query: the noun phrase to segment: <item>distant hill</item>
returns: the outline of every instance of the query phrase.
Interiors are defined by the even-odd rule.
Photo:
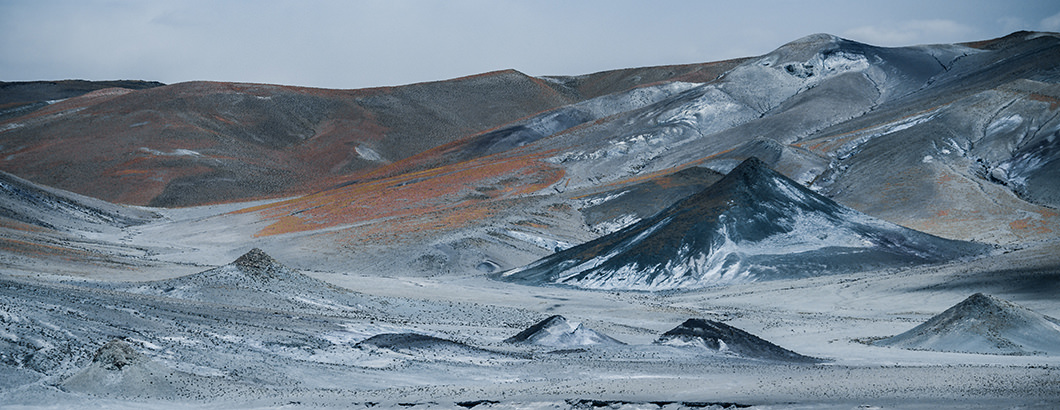
[[[751,157],[816,194],[877,219],[944,238],[1003,245],[1053,239],[1059,231],[1060,89],[1060,34],[1019,32],[1001,38],[973,43],[880,47],[821,33],[796,39],[760,56],[691,65],[627,68],[583,75],[534,77],[509,69],[436,82],[357,90],[332,90],[264,84],[189,82],[144,89],[106,88],[56,102],[29,113],[0,120],[0,169],[33,182],[116,203],[177,208],[267,198],[284,200],[240,210],[241,217],[258,219],[256,237],[263,241],[287,241],[277,255],[298,265],[310,257],[293,250],[333,244],[339,259],[406,274],[508,270],[643,221],[706,186]],[[830,266],[813,266],[811,271],[833,271]]]
[[[147,89],[166,85],[161,82],[134,80],[94,81],[76,80],[52,81],[0,82],[0,120],[24,115],[58,101],[82,95],[94,91],[107,88],[121,88],[135,90]]]
[[[67,231],[97,231],[106,227],[123,227],[145,223],[159,217],[150,211],[108,203],[100,200],[38,185],[4,172],[0,171],[0,217],[39,227]]]
[[[184,206],[308,193],[347,182],[352,173],[369,170],[533,115],[607,93],[620,92],[649,83],[676,79],[712,80],[733,64],[724,62],[603,74],[565,81],[544,80],[507,70],[436,82],[357,90],[331,90],[257,84],[197,82],[170,84],[114,82],[112,91],[101,92],[105,83],[7,83],[4,100],[36,99],[42,105],[30,111],[12,111],[0,120],[1,155],[7,156],[0,168],[30,180],[114,202],[139,205]],[[40,98],[66,100],[49,104]]]

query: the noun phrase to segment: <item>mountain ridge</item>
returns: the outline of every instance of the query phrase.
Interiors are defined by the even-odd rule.
[[[691,168],[725,173],[747,158],[757,157],[782,174],[846,206],[893,223],[949,239],[968,239],[999,245],[1050,239],[1060,228],[1060,214],[1049,205],[1054,199],[1057,120],[1050,65],[1059,41],[1050,35],[1019,33],[977,48],[959,44],[880,48],[824,34],[798,39],[760,56],[714,63],[626,69],[577,76],[538,78],[507,70],[443,81],[365,90],[328,90],[256,84],[186,83],[140,91],[109,91],[60,102],[22,118],[0,123],[0,167],[21,173],[30,164],[48,178],[115,201],[171,207],[281,197],[283,201],[253,204],[202,224],[255,219],[253,239],[263,246],[290,240],[276,255],[298,267],[317,267],[300,249],[328,248],[336,268],[341,260],[358,261],[366,270],[418,275],[485,269],[494,272],[520,267],[564,247],[600,238],[675,203],[690,191],[671,186],[610,191]],[[86,156],[106,145],[92,134],[65,136],[87,122],[109,130],[105,139],[118,149]],[[41,133],[63,141],[45,147],[22,143]],[[156,115],[129,108],[153,105],[170,110]],[[650,208],[633,196],[660,193]],[[71,164],[62,157],[91,157],[90,164]],[[143,136],[164,138],[165,144],[147,144]]]

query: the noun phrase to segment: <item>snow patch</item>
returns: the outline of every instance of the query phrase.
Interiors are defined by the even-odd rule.
[[[583,326],[581,323],[569,321],[562,316],[554,315],[505,340],[509,343],[521,343],[553,347],[573,347],[597,345],[603,344],[610,345],[621,345],[621,342]]]
[[[26,126],[25,125],[21,123],[9,123],[1,126],[0,127],[0,132],[4,132],[8,131],[22,127]]]
[[[384,160],[380,154],[373,150],[363,145],[359,145],[355,147],[356,153],[363,159],[370,161],[380,162]]]
[[[557,252],[567,249],[573,246],[573,245],[567,242],[535,235],[519,231],[511,230],[506,230],[504,233],[508,236],[514,239],[533,244],[539,247]]]
[[[22,317],[13,313],[7,311],[8,307],[4,306],[5,307],[0,307],[0,322],[19,323],[24,319]]]
[[[861,146],[872,139],[905,130],[932,120],[934,117],[933,113],[924,113],[893,123],[885,124],[862,132],[860,136],[844,144],[834,152],[834,156],[840,160],[844,160],[858,153]]]
[[[754,256],[764,256],[798,254],[829,248],[869,248],[876,246],[870,239],[822,215],[796,211],[791,218],[774,222],[789,230],[784,233],[769,236],[759,241],[734,240],[727,224],[721,224],[715,236],[716,240],[707,252],[694,252],[688,244],[681,245],[677,257],[660,266],[640,266],[636,264],[629,264],[613,270],[602,271],[592,277],[579,281],[578,286],[599,289],[653,290],[715,286],[755,281],[746,260]],[[601,264],[620,252],[612,252],[605,256],[593,259],[571,270],[557,281],[562,282]]]
[[[657,114],[657,121],[662,124],[680,124],[695,128],[704,134],[711,134],[734,126],[744,122],[752,117],[747,107],[722,90],[712,86],[704,86],[698,97],[675,108]]]
[[[1008,116],[995,120],[988,125],[985,130],[985,138],[992,138],[1004,133],[1008,133],[1017,130],[1024,120],[1019,114],[1013,114]]]
[[[620,197],[628,193],[630,191],[622,191],[617,193],[613,193],[602,197],[597,196],[584,199],[581,204],[581,209],[593,207]]]
[[[633,110],[651,105],[691,89],[702,86],[700,84],[676,81],[657,85],[640,87],[620,93],[602,96],[573,105],[578,108],[590,111],[594,117],[599,118]]]
[[[147,153],[151,155],[160,156],[175,156],[198,157],[204,156],[198,152],[192,150],[184,149],[175,149],[170,152],[166,152],[145,147],[140,147],[139,151]]]
[[[642,219],[632,214],[627,214],[611,220],[598,223],[590,227],[590,230],[602,236],[616,232],[632,225],[640,221]]]

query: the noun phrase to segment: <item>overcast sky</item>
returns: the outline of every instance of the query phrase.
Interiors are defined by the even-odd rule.
[[[1053,0],[853,1],[676,1],[574,0],[552,1],[361,1],[205,0],[201,1],[89,0],[0,0],[0,81],[71,79],[143,79],[172,83],[195,80],[254,82],[332,88],[358,88],[430,81],[510,68],[532,75],[574,75],[619,68],[701,62],[764,54],[787,42],[809,34],[824,32],[871,44],[889,46],[970,41],[999,37],[1017,30],[1060,31],[1060,2]]]

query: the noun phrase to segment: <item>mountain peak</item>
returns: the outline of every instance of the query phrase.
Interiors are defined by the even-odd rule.
[[[756,157],[752,156],[743,161],[729,172],[724,179],[734,179],[738,178],[744,180],[763,177],[776,173],[771,169],[761,160]]]
[[[800,38],[786,44],[790,45],[805,44],[810,44],[833,43],[844,39],[837,36],[831,34],[825,33],[814,33]]]
[[[860,44],[834,35],[823,33],[819,33],[806,36],[787,43],[766,55],[778,58],[781,62],[792,63],[805,62],[817,56],[821,53],[827,51],[841,49]]]
[[[240,268],[257,270],[266,269],[274,267],[283,267],[280,263],[267,254],[262,250],[258,248],[254,248],[241,256],[232,263]]]
[[[757,157],[751,156],[741,162],[738,166],[733,169],[733,171],[738,171],[742,173],[755,172],[761,172],[763,169],[771,171],[765,163]]]
[[[970,296],[956,306],[979,307],[995,307],[999,308],[1012,304],[988,295],[981,293],[976,293]]]

